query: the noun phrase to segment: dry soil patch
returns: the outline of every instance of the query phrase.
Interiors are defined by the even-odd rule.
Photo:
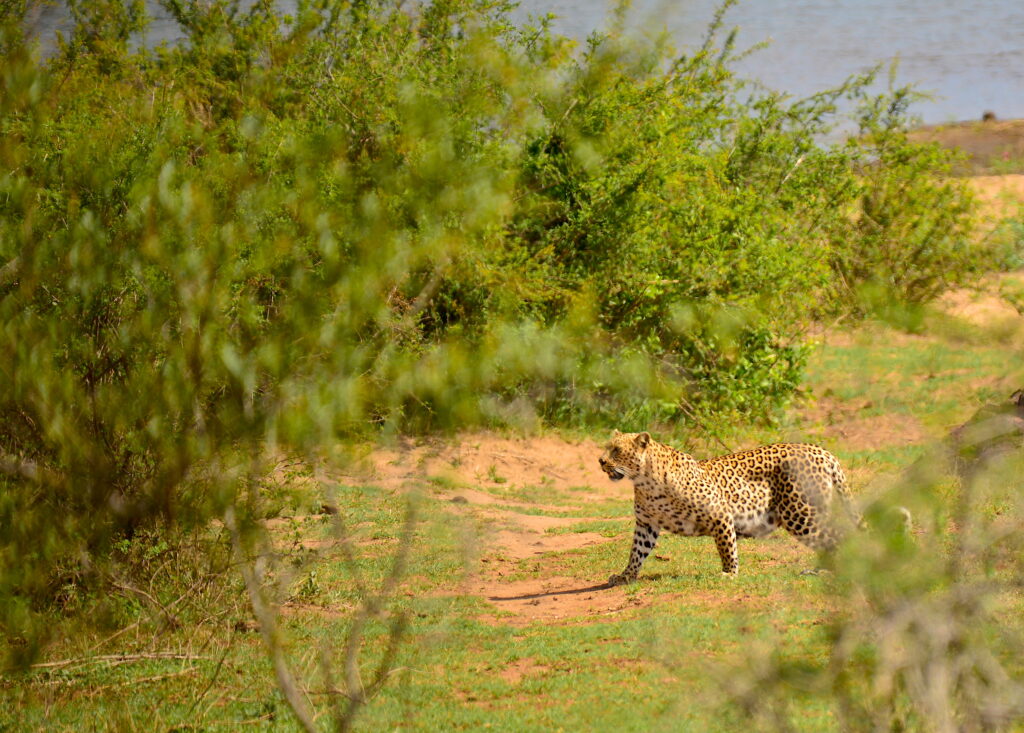
[[[980,328],[1019,334],[1024,332],[1024,315],[1019,309],[1024,303],[1013,304],[1007,297],[1014,293],[1019,300],[1024,293],[1024,273],[1016,272],[998,274],[987,277],[974,288],[965,288],[953,290],[940,297],[937,305],[947,314]]]
[[[552,668],[548,665],[538,662],[534,657],[525,657],[512,662],[500,671],[497,675],[504,681],[512,685],[517,685],[523,678],[535,676],[542,676],[551,671]]]
[[[347,478],[367,481],[389,488],[403,488],[412,483],[428,483],[452,489],[470,487],[506,489],[520,487],[546,487],[556,491],[582,487],[594,487],[593,495],[604,496],[603,488],[610,489],[610,483],[596,463],[602,447],[590,439],[576,442],[553,436],[520,438],[481,433],[461,437],[448,442],[423,442],[404,441],[396,448],[375,450],[368,455]],[[589,498],[585,492],[580,492],[581,498]]]
[[[968,186],[976,195],[980,208],[980,214],[983,222],[992,222],[1001,219],[1018,215],[1024,202],[1024,174],[1008,174],[1006,175],[994,175],[976,176],[968,179]]]
[[[875,450],[892,446],[903,446],[923,444],[931,439],[921,422],[909,415],[892,413],[877,415],[863,415],[862,412],[872,406],[870,402],[859,405],[841,401],[824,395],[810,405],[804,407],[800,411],[804,423],[809,427],[805,430],[813,439],[839,441],[850,450]]]
[[[1014,173],[1019,172],[1024,158],[1024,120],[994,120],[973,121],[923,126],[911,133],[911,138],[918,141],[934,141],[947,148],[962,150],[967,156],[966,160],[957,164],[954,169],[958,175],[990,174],[996,172]]]
[[[636,595],[627,596],[625,590],[558,576],[555,566],[551,578],[509,581],[521,561],[553,556],[613,540],[593,531],[554,533],[549,531],[586,522],[585,509],[588,502],[631,498],[631,486],[612,483],[597,465],[602,448],[592,440],[574,442],[553,435],[520,438],[474,433],[449,442],[404,442],[394,448],[373,450],[342,480],[372,484],[398,491],[414,487],[429,487],[437,498],[448,501],[452,512],[479,519],[482,528],[481,573],[460,591],[483,597],[496,609],[485,618],[492,623],[522,625],[539,621],[557,621],[583,617],[594,619],[642,603]],[[552,503],[508,497],[519,489],[530,489],[529,495],[538,495],[550,495]],[[629,538],[627,531],[620,540],[627,554]],[[571,513],[575,516],[549,516],[554,513]]]

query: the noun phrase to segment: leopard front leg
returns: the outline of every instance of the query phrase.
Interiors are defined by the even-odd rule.
[[[623,572],[611,576],[608,581],[608,585],[612,586],[635,581],[642,565],[655,546],[660,530],[638,520],[635,527],[631,552],[627,565]]]

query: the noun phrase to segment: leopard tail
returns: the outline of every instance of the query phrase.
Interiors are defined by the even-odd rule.
[[[842,468],[837,461],[833,464],[832,475],[833,485],[849,518],[858,529],[865,529],[865,522],[861,513],[856,509],[846,476]]]
[[[862,514],[855,508],[847,479],[840,465],[836,464],[833,468],[833,484],[848,516],[857,528],[862,530],[866,528],[866,523]],[[910,533],[913,529],[913,522],[911,513],[905,506],[895,506],[890,509],[898,514],[904,531]]]

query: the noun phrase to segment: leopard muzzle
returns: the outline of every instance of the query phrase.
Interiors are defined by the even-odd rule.
[[[615,466],[609,461],[602,457],[599,461],[601,468],[609,477],[613,481],[619,481],[626,477],[625,471]]]

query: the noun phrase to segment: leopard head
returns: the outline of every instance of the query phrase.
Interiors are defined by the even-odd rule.
[[[600,467],[614,482],[627,477],[634,478],[642,472],[642,460],[647,448],[652,441],[650,434],[646,432],[636,433],[620,433],[617,429],[599,460]]]

